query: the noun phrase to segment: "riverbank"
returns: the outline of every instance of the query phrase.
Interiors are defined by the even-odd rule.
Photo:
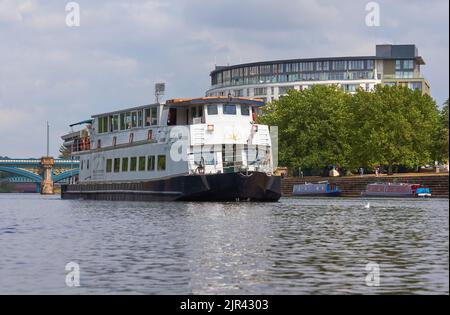
[[[359,197],[366,188],[367,184],[379,182],[394,182],[415,183],[430,187],[434,198],[449,198],[449,174],[447,173],[442,174],[430,173],[410,173],[406,174],[397,174],[390,176],[384,175],[377,177],[375,175],[355,176],[331,178],[317,177],[307,177],[303,178],[293,177],[282,179],[282,190],[283,196],[287,197],[292,196],[293,185],[307,182],[314,183],[328,180],[331,183],[335,183],[341,188],[343,197]]]

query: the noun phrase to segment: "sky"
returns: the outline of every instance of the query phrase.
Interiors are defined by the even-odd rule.
[[[353,0],[139,0],[79,0],[80,27],[69,27],[66,22],[68,0],[0,0],[0,155],[15,158],[41,157],[46,154],[46,120],[50,123],[51,155],[57,156],[62,141],[60,136],[70,131],[68,125],[89,118],[95,114],[154,102],[154,83],[167,82],[166,98],[203,96],[210,85],[210,73],[214,66],[277,59],[374,55],[376,44],[416,44],[427,65],[422,67],[422,74],[430,81],[432,97],[441,105],[449,96],[449,0],[394,0],[376,1],[380,9],[380,26],[372,27],[366,26],[366,6],[369,1]]]

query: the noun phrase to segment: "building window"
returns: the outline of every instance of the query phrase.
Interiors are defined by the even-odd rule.
[[[413,72],[411,71],[396,71],[396,78],[406,79],[409,78],[413,78]]]
[[[111,173],[112,171],[112,159],[107,159],[106,164],[106,171],[107,173]]]
[[[155,169],[155,156],[149,156],[148,158],[147,171],[154,171]]]
[[[404,60],[403,65],[403,69],[411,70],[414,69],[414,64],[413,60]]]
[[[347,62],[345,61],[333,61],[332,64],[332,70],[346,70],[347,66]]]
[[[267,93],[267,88],[255,88],[254,91],[254,95],[266,95]]]
[[[261,65],[260,68],[260,74],[270,74],[272,71],[272,66],[270,65]]]
[[[120,171],[120,158],[115,158],[114,161],[114,173],[119,173]]]
[[[157,167],[158,171],[165,171],[166,169],[166,156],[164,155],[160,155],[158,156],[158,160]]]
[[[420,82],[409,82],[408,84],[408,88],[412,89],[413,90],[417,90],[422,91],[422,83]]]
[[[207,108],[207,114],[210,115],[217,115],[218,113],[218,109],[217,105],[208,105]]]
[[[234,96],[237,97],[243,97],[243,90],[241,89],[237,90],[234,90]]]
[[[154,140],[153,139],[153,130],[148,130],[148,134],[147,137],[148,141]]]
[[[364,61],[362,60],[352,60],[348,62],[348,70],[363,70],[364,68]]]
[[[130,171],[135,172],[137,167],[137,159],[136,157],[132,157],[130,160]]]
[[[129,138],[129,142],[130,144],[133,143],[134,139],[134,133],[130,133]]]
[[[140,157],[139,158],[139,171],[145,171],[146,167],[146,157],[144,156]]]
[[[246,116],[250,116],[250,107],[248,106],[242,105],[240,106],[241,108],[241,115]]]
[[[226,115],[236,115],[236,105],[223,105],[223,113]]]
[[[366,68],[369,70],[373,70],[374,68],[374,60],[367,60],[367,64]]]
[[[127,158],[123,158],[122,161],[122,172],[128,172],[128,165],[129,159],[126,157]]]
[[[402,63],[401,60],[396,60],[396,64],[395,69],[397,70],[401,70],[402,67],[401,66]]]
[[[295,90],[295,87],[293,86],[285,86],[283,87],[279,87],[279,93],[280,95],[287,94],[289,90]]]

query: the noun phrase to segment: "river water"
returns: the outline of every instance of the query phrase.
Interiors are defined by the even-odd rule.
[[[231,203],[151,203],[80,201],[60,200],[59,196],[43,197],[38,195],[0,194],[0,294],[345,294],[449,294],[449,200],[370,199],[370,209],[366,199],[285,199],[273,204]],[[80,286],[69,287],[66,283],[66,265],[72,261],[79,266]]]

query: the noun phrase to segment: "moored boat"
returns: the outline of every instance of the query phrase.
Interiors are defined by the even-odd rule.
[[[430,197],[432,196],[430,188],[423,186],[419,184],[401,183],[373,183],[367,185],[366,191],[362,193],[363,196],[372,197],[406,197],[404,198]]]
[[[72,156],[80,160],[80,173],[77,183],[62,186],[61,195],[63,199],[122,200],[139,201],[162,200],[187,201],[278,201],[281,196],[281,177],[274,175],[274,167],[271,136],[269,126],[256,124],[256,115],[263,102],[257,99],[222,97],[208,97],[193,99],[176,99],[168,101],[164,104],[156,104],[137,107],[96,115],[81,123],[87,126],[78,132],[73,132],[63,137],[66,146],[71,150]]]
[[[336,197],[340,196],[342,192],[336,184],[327,182],[322,182],[317,184],[311,183],[307,183],[294,185],[293,190],[293,196],[309,196]]]

